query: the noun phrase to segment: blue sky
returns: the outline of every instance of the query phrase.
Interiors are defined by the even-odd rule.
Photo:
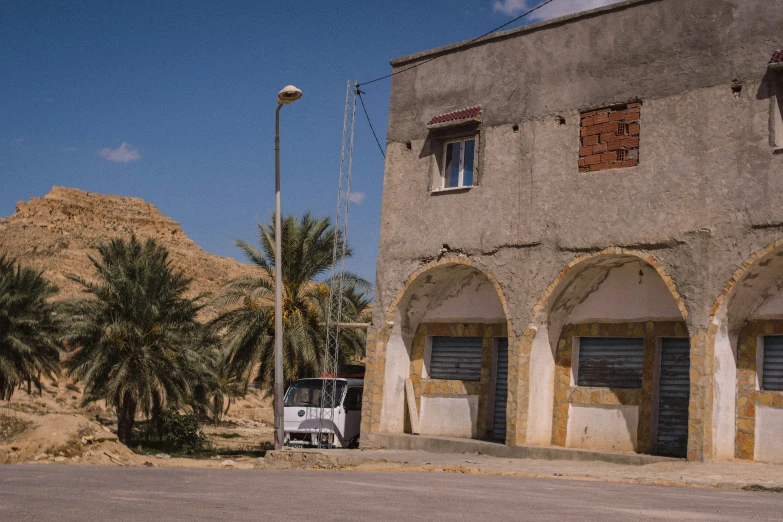
[[[277,91],[289,83],[304,91],[303,99],[282,109],[283,212],[334,217],[346,80],[366,81],[390,72],[389,59],[477,36],[513,18],[537,0],[448,0],[379,2],[267,1],[95,1],[49,2],[4,0],[0,6],[0,217],[12,214],[17,201],[45,195],[53,184],[90,191],[143,198],[180,223],[186,234],[206,251],[243,260],[233,239],[255,239],[257,222],[268,222],[274,205],[274,117]],[[358,195],[350,211],[349,237],[356,254],[347,267],[374,281],[384,163],[362,114],[357,115],[352,191]],[[389,80],[366,86],[364,99],[382,145],[386,132]],[[618,0],[555,0],[529,22],[608,4]]]

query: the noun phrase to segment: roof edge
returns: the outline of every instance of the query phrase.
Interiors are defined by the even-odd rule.
[[[458,49],[466,49],[493,41],[540,30],[553,26],[557,26],[613,11],[623,10],[638,5],[663,1],[665,0],[625,0],[625,1],[601,7],[527,25],[512,29],[493,33],[475,42],[470,39],[439,47],[407,55],[390,60],[391,67],[395,67],[436,55],[447,54]]]
[[[482,108],[480,105],[469,107],[452,111],[432,117],[426,126],[429,130],[445,127],[449,127],[462,124],[471,121],[475,121],[477,122],[481,120]]]

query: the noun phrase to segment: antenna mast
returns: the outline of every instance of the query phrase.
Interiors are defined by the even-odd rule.
[[[339,400],[336,377],[339,358],[340,328],[342,317],[342,300],[344,285],[344,269],[347,244],[347,231],[354,134],[357,90],[358,86],[356,81],[349,80],[347,84],[344,116],[337,203],[335,222],[336,233],[334,237],[333,255],[326,329],[326,347],[323,362],[323,384],[319,423],[318,446],[322,448],[335,443],[338,436],[334,420],[336,407]],[[329,433],[333,438],[330,444]]]

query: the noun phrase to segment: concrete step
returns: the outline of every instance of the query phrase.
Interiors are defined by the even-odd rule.
[[[392,450],[416,450],[434,453],[471,453],[506,458],[583,461],[598,461],[616,464],[640,466],[649,464],[665,462],[684,462],[684,459],[680,459],[650,455],[605,451],[597,451],[549,446],[522,446],[512,447],[499,443],[477,440],[447,437],[382,433],[372,433],[361,436],[360,448],[384,448]]]

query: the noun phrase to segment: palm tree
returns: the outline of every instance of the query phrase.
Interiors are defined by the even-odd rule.
[[[332,268],[334,239],[338,233],[328,218],[314,219],[309,212],[300,219],[288,215],[282,222],[282,240],[281,245],[283,296],[283,324],[284,378],[287,385],[299,378],[316,376],[321,372],[325,341],[325,323],[328,312],[329,280],[323,278]],[[230,370],[235,375],[250,376],[257,365],[255,382],[271,394],[274,380],[274,216],[269,225],[258,224],[261,250],[242,240],[235,241],[253,264],[260,268],[260,276],[239,278],[227,284],[216,303],[223,308],[219,316],[209,324],[213,331],[222,333]],[[342,296],[343,306],[343,321],[356,321],[368,304],[366,294],[370,289],[370,283],[357,275],[346,271],[344,278],[345,286]],[[347,329],[341,332],[341,362],[362,357],[364,348],[364,331]],[[352,255],[351,249],[346,245],[345,258]]]
[[[49,300],[58,292],[57,288],[42,277],[42,272],[24,267],[5,255],[0,255],[0,399],[9,400],[12,396],[16,387],[27,381],[29,391],[32,383],[40,392],[42,388],[41,377],[55,378],[59,373],[59,339],[61,323],[57,313],[58,306]]]
[[[212,388],[209,392],[210,397],[209,404],[212,420],[215,425],[219,424],[223,416],[227,414],[231,406],[232,399],[242,398],[246,395],[248,386],[247,378],[232,372],[227,357],[223,356],[215,369],[215,379]]]
[[[166,248],[150,238],[142,244],[134,235],[129,241],[117,238],[98,247],[100,259],[89,257],[96,271],[98,282],[90,282],[76,276],[68,277],[82,285],[85,291],[94,297],[73,303],[70,328],[67,337],[68,345],[77,348],[67,362],[69,373],[85,383],[83,403],[103,399],[116,408],[118,416],[118,438],[123,442],[130,440],[137,409],[154,422],[165,408],[192,405],[195,388],[210,376],[210,353],[213,347],[196,319],[202,297],[185,298],[191,281],[183,272],[172,267]]]

